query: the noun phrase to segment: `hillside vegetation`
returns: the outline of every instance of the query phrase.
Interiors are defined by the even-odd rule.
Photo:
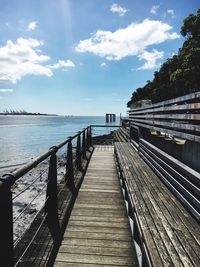
[[[200,90],[200,8],[195,15],[190,15],[183,20],[183,25],[181,28],[181,35],[186,39],[179,51],[178,55],[175,55],[171,58],[167,59],[165,63],[163,63],[159,71],[154,72],[154,79],[151,81],[147,81],[147,84],[143,87],[137,89],[133,93],[131,99],[127,104],[128,107],[130,107],[132,103],[145,99],[150,99],[154,103],[187,94],[198,91]]]

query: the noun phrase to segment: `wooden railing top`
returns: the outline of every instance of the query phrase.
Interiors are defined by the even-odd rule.
[[[180,138],[197,142],[200,142],[200,92],[196,92],[191,94],[172,99],[165,101],[160,102],[150,106],[133,109],[129,110],[129,117],[132,127],[140,127],[147,128],[154,131],[162,132],[169,135]]]
[[[146,107],[142,107],[131,109],[128,112],[142,111],[143,110],[151,109],[163,106],[165,106],[177,104],[181,104],[182,102],[186,102],[195,100],[199,99],[200,101],[200,92],[197,92],[193,93],[179,97],[167,100],[150,105]]]

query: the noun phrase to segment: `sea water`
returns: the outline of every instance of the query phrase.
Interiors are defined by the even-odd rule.
[[[4,174],[14,167],[17,167],[44,153],[52,146],[58,144],[67,139],[68,136],[72,136],[85,127],[92,124],[101,124],[106,125],[105,121],[105,117],[73,116],[53,116],[9,115],[1,115],[0,118],[0,175]],[[114,129],[107,124],[107,128],[93,128],[93,135],[100,135],[109,132]],[[117,118],[116,122],[111,125],[119,125],[119,118]]]

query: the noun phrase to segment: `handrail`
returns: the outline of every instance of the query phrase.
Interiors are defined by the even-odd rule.
[[[79,187],[81,183],[81,177],[78,182],[73,179],[75,179],[74,174],[75,170],[81,172],[83,178],[84,172],[82,163],[85,159],[86,163],[89,159],[87,154],[92,144],[91,135],[92,133],[90,125],[73,136],[66,139],[66,140],[59,144],[50,148],[47,152],[36,158],[22,167],[10,173],[3,175],[0,179],[0,211],[1,215],[0,226],[0,259],[6,266],[10,267],[14,266],[14,248],[13,223],[13,202],[12,191],[11,189],[15,182],[38,166],[41,163],[49,159],[48,177],[46,184],[42,185],[44,189],[46,186],[46,199],[44,204],[45,218],[40,226],[46,223],[53,239],[55,244],[59,243],[61,240],[61,227],[58,216],[58,201],[57,188],[58,184],[57,179],[58,176],[57,171],[58,166],[57,152],[67,144],[66,171],[64,175],[65,183],[69,190],[69,198],[70,200],[69,207],[72,207],[74,201]],[[76,152],[74,158],[72,143],[75,139],[77,143],[75,148]],[[18,262],[24,254],[17,259],[15,259],[15,262]],[[20,218],[22,212],[26,211],[25,207],[20,214]],[[32,239],[27,246],[31,245]],[[24,191],[28,189],[27,185]]]
[[[89,125],[93,128],[94,127],[98,127],[96,128],[100,127],[104,127],[113,128],[118,128],[123,126],[119,125],[113,125],[107,124],[109,125]]]
[[[63,226],[69,216],[75,200],[92,152],[92,129],[95,127],[121,127],[118,125],[108,125],[90,125],[77,133],[73,137],[70,136],[64,141],[55,146],[50,147],[48,151],[24,165],[24,166],[10,173],[3,175],[0,179],[0,212],[1,216],[0,225],[0,258],[6,267],[12,267],[17,265],[23,258],[27,251],[34,243],[35,238],[42,227],[47,227],[53,242],[55,248],[60,244],[62,237]],[[49,165],[41,175],[40,171],[40,176],[47,175],[47,179],[43,179],[42,190],[46,190],[46,197],[42,207],[40,209],[36,214],[37,220],[41,218],[41,222],[38,227],[35,229],[32,237],[27,234],[29,238],[27,242],[26,238],[26,232],[20,233],[20,237],[14,243],[13,226],[14,222],[16,223],[19,217],[29,208],[33,201],[31,201],[28,207],[23,207],[20,213],[20,215],[13,219],[13,202],[22,194],[19,194],[13,199],[12,187],[16,181],[33,170],[43,162]],[[64,161],[63,165],[65,169],[63,176],[64,186],[59,187],[58,180],[58,162],[57,151],[66,146],[66,155],[63,159]],[[64,191],[68,202],[66,209],[61,203],[62,210],[66,215],[60,214],[61,210],[58,204],[60,198]],[[32,181],[21,190],[23,193],[31,187],[38,179],[38,177]],[[20,239],[26,240],[25,245],[22,245],[23,251],[20,246],[24,241],[20,243]],[[39,191],[33,200],[44,192]],[[27,226],[25,230],[30,231]],[[15,259],[14,258],[14,252],[16,252]],[[19,250],[21,254],[19,255]]]
[[[79,136],[88,129],[91,127],[89,125],[88,127],[79,132],[72,137],[68,137],[68,139],[61,143],[57,145],[50,148],[47,152],[40,156],[35,158],[35,159],[28,163],[24,166],[23,167],[16,170],[11,173],[3,175],[0,182],[0,189],[1,191],[1,186],[8,181],[10,186],[14,184],[14,182],[24,175],[29,171],[35,167],[40,163],[46,159],[50,156],[57,152],[62,147],[70,142],[70,140],[73,140]],[[8,176],[10,177],[7,177]]]

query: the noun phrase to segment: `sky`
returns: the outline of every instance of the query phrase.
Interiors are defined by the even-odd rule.
[[[184,38],[180,36],[180,29],[184,18],[191,14],[195,14],[200,5],[199,0],[167,0],[159,1],[143,0],[137,1],[131,0],[5,0],[0,0],[0,112],[9,109],[64,115],[81,115],[93,116],[111,113],[126,115],[126,104],[130,99],[134,90],[146,84],[147,80],[152,80],[154,73],[166,59],[178,53],[178,49],[183,45]]]

